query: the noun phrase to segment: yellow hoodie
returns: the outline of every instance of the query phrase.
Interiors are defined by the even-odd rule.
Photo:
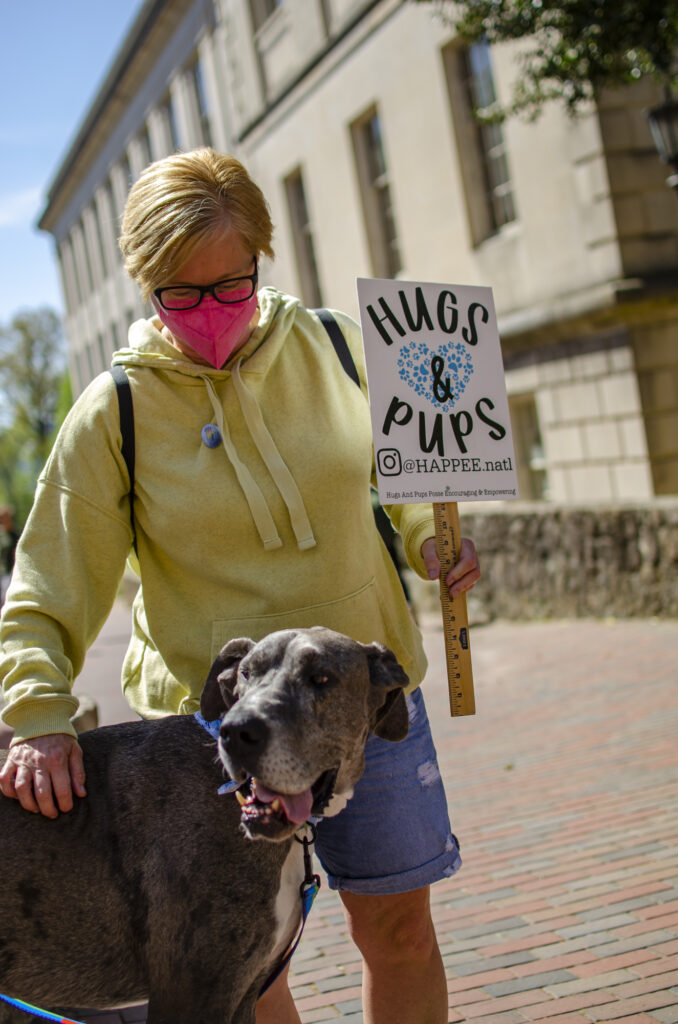
[[[136,453],[134,514],[141,585],[133,607],[133,633],[123,667],[122,687],[132,708],[145,718],[195,712],[210,664],[224,643],[237,635],[258,639],[275,629],[324,625],[366,642],[381,641],[393,649],[415,687],[422,679],[426,664],[419,632],[411,619],[394,566],[375,528],[370,498],[373,450],[359,325],[336,313],[363,382],[359,390],[342,367],[318,318],[289,297],[267,287],[259,291],[260,322],[246,346],[221,371],[190,362],[161,336],[159,320],[138,321],[130,327],[129,348],[116,352],[113,361],[126,367],[133,395]],[[18,740],[56,732],[74,733],[70,720],[78,704],[70,688],[112,607],[131,546],[128,473],[122,456],[118,406],[113,380],[107,371],[92,382],[69,413],[40,479],[32,511],[24,532],[2,618],[0,674],[8,703],[3,716]],[[402,505],[389,510],[412,567],[426,579],[420,546],[434,531],[431,505]],[[216,424],[222,442],[209,448],[202,439],[203,426]]]

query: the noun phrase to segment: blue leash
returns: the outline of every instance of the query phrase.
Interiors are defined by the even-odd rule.
[[[260,990],[259,996],[263,995],[288,965],[302,937],[305,925],[312,906],[320,888],[320,877],[312,872],[312,864],[310,848],[316,840],[317,830],[313,823],[307,822],[306,826],[311,832],[310,839],[305,835],[301,837],[295,834],[294,839],[303,845],[303,851],[305,875],[304,879],[300,886],[300,894],[302,902],[302,918],[298,933],[292,944],[284,955],[280,963],[273,971]]]
[[[307,826],[311,831],[311,837],[294,835],[295,840],[303,845],[305,877],[300,886],[300,894],[302,902],[302,917],[300,926],[296,937],[278,965],[270,975],[260,990],[259,996],[264,994],[282,973],[289,963],[301,940],[306,922],[316,896],[320,888],[320,879],[317,874],[313,874],[310,848],[316,839],[316,828],[310,821]],[[24,1001],[10,997],[0,993],[0,1000],[24,1012],[33,1014],[56,1024],[81,1024],[81,1023],[34,1006]]]
[[[0,1000],[24,1012],[33,1014],[46,1020],[54,1022],[57,1024],[81,1024],[69,1018],[41,1009],[21,1000],[4,995],[0,992]]]
[[[310,839],[305,835],[301,837],[295,834],[294,839],[303,845],[304,867],[304,879],[300,886],[300,895],[302,903],[302,919],[296,938],[284,955],[280,963],[273,971],[260,990],[260,996],[266,991],[280,975],[289,963],[301,939],[307,919],[316,896],[320,888],[320,877],[312,872],[312,862],[310,848],[315,842],[317,831],[314,822],[310,821],[305,824],[311,833]],[[211,735],[213,739],[218,740],[221,720],[207,721],[199,711],[194,716],[195,720]],[[239,788],[239,783],[230,780],[219,788],[219,794],[226,794],[231,793]]]

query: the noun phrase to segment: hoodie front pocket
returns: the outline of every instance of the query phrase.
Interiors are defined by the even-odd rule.
[[[214,620],[212,630],[212,659],[216,658],[220,650],[229,640],[239,637],[247,637],[257,642],[270,633],[278,630],[322,626],[345,634],[362,643],[380,642],[388,643],[377,597],[374,577],[357,590],[333,600],[304,606],[291,610],[280,611],[258,616]]]

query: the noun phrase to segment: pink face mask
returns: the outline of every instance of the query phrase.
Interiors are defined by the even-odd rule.
[[[168,310],[153,301],[158,317],[177,339],[187,345],[217,369],[222,367],[229,357],[238,347],[255,312],[257,304],[256,292],[250,299],[244,302],[225,304],[219,303],[210,295],[205,295],[199,305],[187,310]]]

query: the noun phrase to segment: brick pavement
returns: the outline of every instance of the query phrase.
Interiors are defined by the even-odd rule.
[[[432,892],[434,915],[448,976],[450,1022],[476,1021],[480,1024],[623,1022],[627,1024],[675,1024],[678,1012],[678,623],[652,621],[497,623],[472,631],[477,716],[452,720],[435,679],[442,671],[442,637],[431,619],[424,632],[432,670],[425,691],[465,866],[455,878],[437,885]],[[325,892],[294,962],[293,990],[305,1024],[322,1024],[339,1019],[361,1022],[359,964],[343,930],[336,898]]]
[[[425,690],[465,865],[458,876],[433,888],[433,912],[448,975],[450,1022],[476,1021],[480,1024],[584,1024],[619,1021],[630,1024],[678,1024],[678,623],[653,621],[496,623],[472,630],[477,716],[452,720],[448,715],[443,673],[442,635],[433,619],[423,626],[432,670]],[[346,934],[338,897],[322,889],[294,960],[293,990],[304,1024],[361,1020],[359,959]],[[139,1010],[75,1017],[93,1024],[115,1024],[145,1019]]]

